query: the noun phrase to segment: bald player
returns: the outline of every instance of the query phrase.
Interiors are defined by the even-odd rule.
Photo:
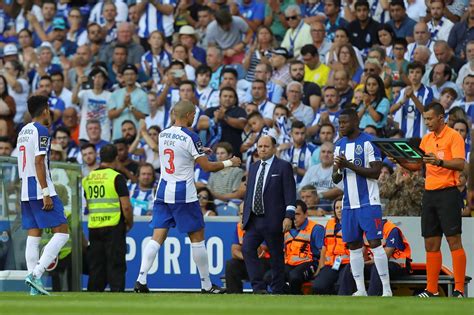
[[[154,229],[152,238],[147,244],[143,252],[142,257],[140,272],[134,288],[136,293],[148,293],[147,281],[147,274],[153,263],[161,246],[166,239],[169,229],[176,227],[182,233],[187,233],[191,241],[192,256],[200,274],[202,293],[210,293],[214,294],[225,293],[225,290],[211,283],[209,275],[208,256],[204,239],[204,222],[197,196],[194,180],[194,168],[196,161],[205,172],[216,172],[228,167],[240,167],[241,161],[237,156],[221,162],[210,162],[205,155],[205,149],[198,135],[190,130],[195,117],[195,105],[188,101],[179,101],[173,109],[174,124],[160,133],[158,146],[162,172],[154,202],[152,221],[150,225]]]

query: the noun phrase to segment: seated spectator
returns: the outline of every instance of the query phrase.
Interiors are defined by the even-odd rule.
[[[434,48],[434,41],[431,40],[431,33],[430,33],[427,25],[423,22],[420,22],[415,25],[414,30],[414,42],[409,44],[408,43],[407,51],[405,54],[405,59],[411,62],[415,61],[414,60],[414,52],[417,47],[422,46],[427,47],[430,51],[430,58],[428,62],[430,65],[434,64],[438,62],[435,55],[433,50]]]
[[[313,136],[317,134],[320,130],[323,124],[332,124],[337,131],[339,125],[338,121],[341,110],[340,105],[340,98],[338,90],[333,86],[326,86],[323,90],[323,104],[320,109],[316,114],[313,121],[308,129],[308,135]]]
[[[110,97],[107,105],[108,109],[108,115],[112,122],[112,139],[116,139],[120,137],[121,131],[121,125],[124,120],[130,120],[136,124],[138,124],[139,119],[144,119],[149,114],[148,101],[147,96],[145,92],[136,86],[138,71],[134,65],[129,64],[121,70],[121,72],[124,78],[125,87],[124,87],[113,92]]]
[[[141,165],[138,169],[138,179],[136,183],[129,182],[128,187],[130,194],[130,200],[133,210],[133,214],[137,216],[149,216],[152,214],[154,198],[154,189],[156,185],[155,171],[153,165],[146,163]]]
[[[255,76],[254,80],[263,80],[266,84],[266,90],[267,94],[266,96],[268,100],[275,104],[281,103],[282,97],[284,93],[283,87],[279,84],[277,84],[271,80],[273,75],[273,71],[272,67],[270,63],[259,63],[255,69]],[[251,86],[253,82],[244,81],[247,88],[247,94],[245,100],[249,102],[253,99],[251,93],[252,91]]]
[[[270,28],[266,26],[260,26],[256,31],[256,37],[249,51],[246,55],[243,61],[243,66],[246,71],[245,81],[246,80],[252,83],[255,78],[255,73],[257,65],[261,63],[268,63],[271,56],[271,52],[274,48],[273,44],[274,42],[274,37],[272,32]]]
[[[305,187],[308,185],[312,185],[316,189],[319,200],[320,207],[327,211],[331,211],[332,201],[342,195],[342,191],[335,186],[332,180],[332,167],[334,163],[334,146],[332,142],[324,142],[320,147],[320,163],[310,167],[307,171],[300,184],[300,187]]]
[[[466,76],[470,75],[474,75],[474,41],[470,41],[466,46],[466,60],[467,62],[458,70],[459,69],[454,69],[454,70],[457,74],[456,84],[457,86],[461,86]]]
[[[333,41],[335,36],[335,32],[337,28],[342,27],[348,27],[348,22],[340,15],[341,5],[341,0],[324,0],[324,12],[326,16],[325,26],[326,30],[326,35],[329,40]]]
[[[279,85],[284,89],[291,80],[291,77],[289,71],[289,65],[287,62],[290,57],[287,49],[283,47],[278,47],[272,51],[272,54],[270,58],[270,63],[273,68],[273,71],[271,79],[273,82]]]
[[[11,140],[7,137],[0,137],[0,156],[4,156],[7,157],[11,156],[11,155],[13,151],[13,146]]]
[[[363,102],[359,105],[358,114],[360,121],[359,128],[362,129],[369,125],[374,125],[377,129],[381,129],[386,126],[390,108],[390,103],[385,93],[385,88],[382,80],[380,76],[372,75],[368,75],[365,85],[364,90]]]
[[[468,74],[464,79],[462,83],[462,90],[464,97],[454,102],[453,107],[461,107],[465,111],[469,118],[472,123],[474,120],[474,75]]]
[[[326,223],[325,231],[324,244],[321,251],[321,255],[316,273],[316,277],[313,282],[313,294],[321,295],[332,294],[336,294],[338,290],[335,288],[339,286],[342,273],[350,264],[350,253],[346,243],[343,241],[342,234],[342,199],[336,199],[333,204],[334,216]]]
[[[204,217],[209,216],[217,216],[216,207],[214,200],[213,194],[211,192],[207,187],[201,187],[197,189],[197,196],[201,210],[202,214]]]
[[[466,19],[463,19],[463,21],[457,21],[451,30],[449,34],[448,41],[449,46],[454,50],[455,55],[465,59],[464,52],[466,48],[466,44],[474,39],[473,35],[469,31],[473,24],[474,16],[474,4],[472,1],[468,1],[467,6],[465,14]],[[457,8],[461,9],[457,15],[462,17],[463,13],[462,4]],[[451,12],[450,7],[453,7],[448,5],[447,8]]]
[[[213,13],[212,9],[208,6],[205,5],[198,9],[197,15],[198,13],[198,22],[196,26],[197,27],[196,32],[199,38],[198,42],[198,46],[204,49],[208,49],[208,44],[206,36],[207,26],[212,22],[213,18]]]
[[[64,84],[65,82],[63,73],[59,72],[55,72],[51,74],[52,84],[52,95],[53,95],[63,100],[65,104],[66,108],[71,107],[72,105],[72,93],[69,89],[65,88]]]
[[[303,104],[307,104],[313,108],[313,111],[317,111],[319,109],[321,101],[321,89],[318,84],[304,80],[306,72],[304,63],[298,60],[294,60],[290,62],[290,75],[292,80],[301,83],[303,86]]]
[[[383,239],[387,240],[383,246],[386,253],[389,258],[388,266],[390,278],[394,280],[401,276],[408,274],[411,270],[410,266],[411,258],[411,249],[409,244],[402,232],[394,223],[385,219],[383,221]],[[370,250],[368,242],[365,239],[365,245],[369,255],[369,260],[365,262],[365,270],[370,276],[368,294],[370,296],[382,296],[382,284],[375,265],[373,256]],[[340,279],[340,287],[338,295],[351,295],[355,290],[355,282],[352,275],[351,268],[345,268]]]
[[[265,81],[257,79],[255,79],[251,87],[251,92],[252,98],[251,102],[255,103],[258,107],[258,111],[263,117],[267,126],[271,126],[272,124],[273,112],[276,105],[267,99],[267,85]]]
[[[80,8],[76,7],[72,7],[66,12],[67,16],[67,20],[69,27],[66,37],[68,41],[74,42],[77,46],[81,46],[87,44],[87,32],[82,23],[82,13]]]
[[[173,60],[177,60],[182,62],[185,66],[186,78],[193,81],[195,80],[195,69],[190,63],[190,61],[189,56],[190,56],[188,48],[184,45],[179,43],[173,46],[172,55]]]
[[[81,170],[82,176],[85,177],[89,175],[92,171],[97,169],[99,166],[97,153],[95,147],[92,143],[85,143],[81,148],[81,152],[83,164],[82,163]]]
[[[139,21],[137,34],[143,47],[146,47],[147,39],[152,32],[158,30],[162,31],[168,43],[171,43],[172,37],[174,30],[174,12],[177,5],[177,1],[168,1],[157,3],[146,1],[138,2],[138,10],[141,16]]]
[[[405,4],[402,0],[392,0],[389,5],[390,17],[391,19],[386,23],[392,27],[395,33],[396,37],[401,38],[405,38],[410,43],[414,42],[413,32],[416,22],[409,17],[406,13],[406,9]]]
[[[146,124],[142,119],[139,126],[140,130],[137,132],[134,140],[131,144],[129,148],[129,153],[133,156],[145,157],[145,162],[151,164],[156,172],[159,172],[160,168],[160,161],[158,151],[158,144],[159,134],[162,130],[157,125],[151,126],[147,129]]]
[[[429,4],[429,14],[431,18],[427,24],[429,30],[432,35],[432,40],[435,41],[442,40],[447,41],[451,30],[454,25],[454,23],[444,15],[450,10],[446,10],[446,5],[444,0],[432,0]]]
[[[38,49],[37,65],[33,68],[25,68],[27,69],[31,69],[27,74],[31,89],[33,93],[39,88],[39,82],[43,76],[48,76],[56,72],[62,72],[62,68],[58,65],[52,63],[54,57],[52,48],[49,42],[44,42]]]
[[[300,58],[301,48],[308,44],[312,44],[311,31],[310,32],[311,27],[305,23],[304,19],[302,18],[301,9],[298,5],[289,5],[285,10],[285,18],[288,25],[288,29],[281,43],[281,47],[285,48],[288,51],[289,55],[295,58]]]
[[[210,67],[206,65],[200,65],[196,70],[196,90],[195,88],[196,97],[199,103],[199,107],[203,110],[213,107],[219,106],[219,90],[214,89],[210,86],[210,82],[212,71]]]
[[[121,138],[125,140],[129,146],[131,146],[139,135],[139,132],[137,132],[137,128],[135,124],[130,120],[126,120],[122,122],[121,129]],[[145,155],[143,150],[139,151],[140,155],[139,153],[138,155],[135,149],[137,148],[141,148],[144,146],[144,142],[139,142],[134,150],[129,150],[130,158],[135,161],[139,162],[145,159]]]
[[[238,74],[237,70],[231,67],[226,67],[221,71],[220,84],[219,88],[221,89],[224,87],[230,87],[236,90],[238,98],[239,104],[243,103],[246,97],[246,90],[242,89],[240,85],[238,85]]]
[[[118,45],[124,46],[127,51],[127,59],[126,63],[132,64],[136,67],[140,66],[141,56],[145,53],[144,49],[141,45],[134,42],[132,36],[134,32],[132,24],[126,22],[122,22],[117,28],[117,38],[111,42],[102,49],[99,54],[99,60],[103,62],[107,62],[112,59],[114,48]]]
[[[408,76],[407,78],[408,72],[408,66],[409,62],[405,58],[405,54],[407,50],[408,45],[406,39],[402,38],[396,38],[393,40],[392,51],[393,56],[392,61],[388,63],[388,66],[391,71],[392,77],[392,82],[397,84],[401,82],[409,83]]]
[[[439,101],[445,110],[445,112],[448,112],[452,105],[458,97],[458,95],[457,91],[451,88],[445,88],[441,91]]]
[[[394,41],[396,37],[395,33],[390,25],[386,24],[382,24],[378,32],[378,41],[381,47],[385,49],[387,62],[389,62],[394,59],[393,52],[393,47]]]
[[[225,275],[226,285],[226,292],[230,294],[243,293],[243,281],[249,278],[243,256],[242,249],[243,240],[245,232],[242,228],[241,223],[243,212],[243,203],[241,203],[239,207],[239,217],[240,219],[236,226],[233,243],[231,247],[231,256],[232,258],[226,261]],[[268,250],[264,244],[259,247],[259,257],[261,262],[262,274],[270,270],[269,260],[270,256]]]
[[[65,104],[61,99],[56,97],[52,95],[52,81],[50,76],[44,76],[39,79],[38,85],[37,93],[38,95],[42,95],[49,98],[49,103],[50,109],[53,115],[53,127],[56,127],[62,124],[62,116],[65,109]]]
[[[447,125],[452,128],[453,128],[456,121],[461,120],[470,121],[470,118],[469,118],[464,110],[464,108],[460,107],[453,106],[449,111],[448,114],[448,120]]]
[[[304,68],[304,81],[314,83],[321,87],[325,86],[330,72],[330,68],[320,61],[319,56],[318,49],[313,45],[309,44],[301,47],[301,55],[305,65]]]
[[[9,95],[8,84],[4,75],[0,75],[0,137],[6,136],[13,139],[15,134],[14,122],[14,118],[16,113],[16,107],[15,100]]]
[[[469,160],[470,152],[471,142],[469,138],[470,132],[469,124],[467,121],[463,120],[458,120],[454,122],[453,129],[459,133],[462,137],[465,143],[465,157],[468,162]]]
[[[71,139],[71,134],[68,128],[64,126],[60,126],[55,130],[53,134],[53,138],[57,144],[59,144],[64,152],[66,153],[66,157],[64,160],[68,159],[70,161],[77,162],[78,157],[80,150],[76,143]]]
[[[289,118],[290,116],[290,110],[285,106],[280,104],[276,105],[273,114],[273,124],[272,133],[275,134],[276,139],[278,146],[284,143],[288,143],[291,141],[290,132],[291,126]]]
[[[254,111],[249,114],[247,119],[250,130],[248,134],[240,148],[240,151],[246,159],[246,169],[248,169],[251,164],[255,162],[254,156],[257,152],[257,143],[262,135],[267,135],[270,133],[270,129],[265,125],[265,121],[262,115],[258,111]],[[253,104],[247,104],[246,110],[247,109]],[[232,156],[230,154],[229,158]]]
[[[347,27],[351,32],[351,43],[360,50],[366,50],[370,48],[377,43],[377,36],[380,24],[373,19],[370,15],[370,11],[369,4],[367,0],[359,0],[354,3],[355,13],[355,20],[349,23]]]
[[[69,58],[74,55],[78,47],[76,43],[67,39],[67,26],[66,21],[62,18],[54,18],[52,25],[52,33],[50,37],[52,46],[55,51],[56,55],[58,55],[62,60],[67,61],[67,59],[62,58]]]
[[[317,223],[308,219],[308,209],[305,203],[297,199],[294,223],[294,228],[284,234],[285,254],[285,278],[289,285],[288,292],[291,294],[302,294],[301,287],[304,282],[311,280],[318,266],[320,255],[324,240],[324,227]]]
[[[79,144],[79,118],[78,113],[75,107],[69,107],[64,110],[62,118],[63,122],[63,126],[67,128],[70,132],[70,136],[72,141],[77,145]]]
[[[380,197],[388,200],[385,206],[385,215],[390,216],[421,216],[421,206],[420,202],[424,188],[424,178],[420,172],[411,172],[398,165],[394,173],[388,176],[381,176],[379,179]]]
[[[319,134],[317,138],[318,139],[320,144],[324,144],[325,142],[334,143],[334,141],[336,137],[336,130],[334,126],[330,123],[324,123],[320,125]],[[320,152],[321,146],[318,146],[313,152],[311,159],[311,166],[313,166],[320,163]],[[318,142],[312,141],[316,143]]]
[[[463,204],[464,206],[462,210],[462,216],[465,217],[469,217],[474,216],[474,212],[470,210],[472,209],[471,208],[468,203],[468,192],[467,181],[468,175],[467,171],[464,171],[459,173],[459,178],[457,187],[460,192],[463,199]]]
[[[308,215],[311,216],[321,217],[325,215],[325,210],[320,207],[318,194],[315,188],[312,184],[310,184],[303,186],[300,190],[300,196],[301,200],[305,203],[308,209]]]
[[[331,47],[332,43],[326,36],[326,32],[325,25],[321,22],[317,21],[312,23],[311,24],[311,36],[313,41],[312,44],[317,48],[319,55],[320,60],[325,61]],[[323,4],[323,1],[319,2]]]
[[[438,63],[434,65],[430,74],[431,87],[433,91],[433,97],[438,100],[440,99],[440,92],[446,88],[451,88],[457,91],[458,94],[461,94],[457,86],[452,80],[453,73],[451,68],[446,64],[442,63]]]
[[[100,149],[104,146],[110,142],[105,140],[101,138],[102,131],[101,124],[99,120],[93,119],[87,121],[86,126],[86,132],[88,140],[88,143],[90,143],[94,145],[96,149],[97,155],[99,158]]]
[[[343,70],[335,70],[333,78],[334,86],[338,92],[339,96],[339,107],[342,108],[351,103],[351,101],[354,95],[354,90],[350,84],[351,79],[347,71]]]
[[[311,156],[316,147],[311,143],[306,142],[306,128],[303,122],[299,121],[293,121],[291,128],[291,140],[292,142],[288,149],[283,149],[287,145],[282,145],[278,147],[277,151],[281,151],[280,158],[292,164],[296,183],[298,187],[310,166]]]
[[[72,91],[77,85],[83,84],[82,88],[92,88],[93,86],[92,82],[88,81],[84,82],[84,78],[89,78],[89,76],[94,67],[93,66],[93,62],[91,48],[87,45],[82,45],[77,48],[75,54],[72,58],[75,62],[67,64],[68,63],[63,64],[64,81],[64,86]],[[100,67],[107,68],[107,65],[104,63],[97,63],[96,66],[100,65]]]
[[[115,170],[123,175],[129,180],[133,183],[135,183],[137,179],[136,176],[138,174],[138,170],[139,164],[131,159],[129,156],[129,145],[127,141],[123,138],[119,138],[112,143],[117,147],[117,152],[118,168]]]
[[[188,52],[189,59],[189,63],[192,67],[196,68],[200,65],[206,63],[206,51],[202,48],[197,46],[199,39],[195,29],[191,26],[185,25],[180,28],[178,35],[178,41],[182,44],[187,48]]]
[[[224,68],[223,60],[224,56],[222,51],[219,47],[210,45],[207,49],[206,60],[207,65],[211,68],[211,72],[210,87],[215,90],[219,89],[220,84],[221,72]]]
[[[303,95],[303,85],[300,83],[295,81],[291,81],[286,88],[286,93],[288,101],[287,106],[294,120],[302,121],[305,126],[309,126],[311,122],[312,122],[314,118],[314,114],[313,110],[310,106],[306,106],[302,101]]]
[[[334,64],[339,62],[339,52],[340,48],[344,45],[350,45],[353,49],[357,59],[359,65],[363,65],[363,60],[362,53],[355,47],[354,47],[350,41],[350,34],[349,30],[343,27],[338,27],[335,31],[335,35],[334,40],[329,51],[326,55],[325,63],[330,67]]]

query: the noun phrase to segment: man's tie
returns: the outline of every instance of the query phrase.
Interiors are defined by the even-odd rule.
[[[257,185],[255,194],[254,199],[254,203],[253,210],[256,215],[263,215],[264,213],[263,200],[263,189],[265,170],[266,162],[262,162],[261,167],[262,165],[262,168],[257,181]]]

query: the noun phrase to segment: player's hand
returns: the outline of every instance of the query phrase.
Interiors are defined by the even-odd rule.
[[[436,157],[434,153],[427,153],[423,158],[423,162],[426,163],[438,166],[439,161]]]
[[[232,166],[239,167],[241,164],[241,159],[235,156],[230,159],[232,163]]]
[[[213,152],[212,148],[206,147],[204,147],[202,148],[204,153],[207,155],[211,155]]]
[[[350,163],[346,158],[345,155],[339,155],[334,158],[334,162],[336,166],[340,169],[342,169],[347,167],[351,164]]]
[[[292,220],[288,218],[285,218],[283,221],[283,230],[282,228],[283,233],[285,233],[289,231],[291,229],[292,225]]]
[[[41,208],[45,211],[49,211],[53,209],[53,202],[51,197],[49,196],[43,196],[43,208]]]

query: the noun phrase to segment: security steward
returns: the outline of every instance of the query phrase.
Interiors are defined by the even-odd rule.
[[[289,284],[288,293],[293,294],[302,294],[301,288],[303,283],[312,279],[317,268],[324,239],[324,227],[317,223],[308,219],[307,206],[303,201],[297,199],[294,223],[294,227],[284,234],[285,256],[285,276],[286,280]]]
[[[425,106],[423,115],[425,123],[430,132],[423,137],[419,147],[424,151],[423,163],[426,169],[425,189],[422,200],[421,228],[425,243],[426,257],[427,288],[417,296],[427,298],[438,296],[438,285],[439,275],[442,264],[442,257],[440,249],[443,234],[445,235],[451,251],[455,284],[453,296],[463,298],[466,267],[466,255],[461,242],[462,209],[464,205],[460,191],[456,188],[459,182],[459,172],[463,171],[465,164],[465,144],[461,135],[453,129],[447,126],[445,122],[445,111],[441,104],[435,102]]]
[[[401,229],[392,222],[386,219],[382,220],[383,228],[383,235],[382,244],[388,258],[388,264],[390,279],[395,280],[400,277],[409,273],[411,269],[410,266],[411,260],[411,248]],[[382,296],[383,291],[382,282],[375,266],[372,253],[367,239],[364,232],[364,242],[367,259],[365,262],[364,272],[369,280],[368,296]],[[351,295],[356,289],[354,280],[350,268],[345,268],[341,275],[339,295]]]
[[[90,246],[88,250],[89,258],[89,274],[88,291],[103,292],[108,283],[112,292],[124,291],[125,287],[126,259],[126,233],[133,227],[133,214],[125,177],[113,169],[118,167],[117,150],[114,145],[108,144],[101,148],[100,153],[101,164],[99,168],[91,172],[82,182],[89,212],[88,222]]]
[[[318,295],[329,294],[333,294],[337,293],[336,284],[340,283],[339,278],[342,274],[342,272],[350,263],[350,253],[346,243],[342,240],[342,226],[341,222],[342,218],[342,199],[338,199],[333,202],[334,217],[329,220],[326,225],[325,230],[324,245],[321,252],[318,269],[316,273],[316,277],[313,283],[313,293]]]

